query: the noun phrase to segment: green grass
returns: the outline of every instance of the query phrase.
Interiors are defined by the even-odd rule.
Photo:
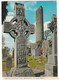
[[[35,57],[29,56],[27,54],[28,64],[31,68],[36,68],[42,70],[44,70],[45,64],[47,63],[47,59],[44,57],[41,58],[41,57],[37,59],[33,58]],[[4,71],[8,71],[12,68],[7,68],[6,65],[6,59],[2,59],[2,70]],[[14,59],[12,57],[12,67],[14,67]]]
[[[45,64],[47,63],[47,59],[44,57],[41,58],[41,57],[37,59],[33,58],[35,57],[27,56],[28,60],[28,63],[31,68],[36,68],[42,70],[44,70]]]

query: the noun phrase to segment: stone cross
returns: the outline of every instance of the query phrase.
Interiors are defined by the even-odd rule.
[[[27,66],[27,57],[26,59],[27,54],[27,50],[26,47],[27,49],[26,44],[26,39],[27,39],[29,35],[34,33],[34,25],[29,23],[27,19],[25,18],[25,14],[24,5],[19,3],[15,3],[15,9],[14,7],[15,11],[15,17],[9,22],[4,22],[4,31],[5,33],[9,33],[15,40],[15,50],[14,48],[15,52],[14,58],[15,60],[15,67],[19,67],[18,68],[20,67]]]
[[[52,54],[48,56],[48,62],[45,66],[45,75],[48,76],[57,76],[57,19],[56,15],[53,15],[52,18],[52,22],[48,24],[48,26],[52,32]]]

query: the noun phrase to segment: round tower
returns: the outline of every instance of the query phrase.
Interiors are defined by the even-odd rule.
[[[36,9],[36,42],[38,42],[42,40],[43,40],[43,34],[44,36],[43,27],[43,9],[41,5],[40,7],[37,11]]]

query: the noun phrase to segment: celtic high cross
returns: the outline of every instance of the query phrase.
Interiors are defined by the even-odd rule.
[[[5,33],[9,33],[15,40],[15,47],[14,48],[15,52],[14,56],[15,62],[14,60],[15,64],[15,68],[16,67],[20,68],[19,67],[27,66],[27,51],[26,40],[29,35],[34,33],[34,25],[29,23],[27,19],[25,17],[25,13],[24,4],[16,3],[15,4],[15,9],[14,7],[15,12],[14,13],[15,17],[9,22],[4,22],[4,31]]]

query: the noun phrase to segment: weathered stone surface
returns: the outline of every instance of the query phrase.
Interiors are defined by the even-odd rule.
[[[24,65],[27,65],[26,54],[27,54],[27,50],[26,49],[27,47],[26,47],[26,40],[29,35],[34,33],[34,25],[33,24],[31,24],[27,20],[24,15],[23,15],[22,14],[24,14],[24,12],[22,11],[24,7],[24,5],[22,4],[15,3],[15,17],[10,22],[6,22],[4,23],[4,32],[10,33],[10,34],[12,37],[15,38],[15,49],[14,50],[15,50],[15,67],[20,67]],[[18,14],[18,13],[20,13]],[[21,14],[21,15],[20,15]]]
[[[34,56],[35,56],[35,49],[37,45],[35,44],[37,43],[32,43],[30,44],[31,50],[31,55]]]
[[[28,67],[24,67],[20,68],[12,68],[10,74],[11,72],[10,76],[15,77],[34,77],[34,74],[32,70]]]
[[[24,4],[19,3],[15,3],[15,8],[14,6],[15,12],[14,10],[14,15],[18,17],[20,16],[25,17],[25,11]]]
[[[50,64],[46,64],[45,67],[45,76],[52,76],[50,77],[54,76],[57,76],[57,66],[55,65]]]
[[[40,7],[36,12],[36,42],[41,41],[42,40],[44,35],[43,28],[43,9],[41,5]]]
[[[43,24],[43,7],[41,5],[40,7],[37,11],[36,9],[36,43],[31,44],[31,53],[35,58],[39,58],[40,53],[41,54],[39,50],[39,48],[43,47],[42,46],[42,42],[44,37]]]
[[[43,40],[42,44],[42,48],[43,52],[42,50],[43,56],[43,57],[47,57],[47,59],[49,55],[52,54],[52,41],[50,40]]]
[[[5,33],[9,33],[15,40],[15,45],[14,49],[15,47],[14,51],[15,49],[14,53],[15,51],[14,58],[15,68],[19,68],[18,69],[22,67],[26,67],[27,65],[27,50],[26,41],[29,35],[34,33],[34,25],[29,23],[27,19],[25,17],[24,11],[25,13],[24,8],[24,4],[16,3],[15,4],[15,17],[9,22],[4,22],[4,31]],[[16,69],[16,71],[17,71],[17,70]],[[20,73],[21,73],[21,72],[20,71]]]
[[[39,58],[40,56],[40,52],[38,46],[35,48],[35,58]]]
[[[57,25],[55,19],[56,21],[55,17],[56,19],[56,15],[53,15],[52,18],[52,22],[51,23],[53,22],[54,25],[50,24],[52,25],[49,26],[53,27],[52,32],[52,54],[48,56],[48,62],[45,66],[45,76],[57,76]]]
[[[10,57],[9,56],[6,60],[6,66],[7,68],[11,68],[12,66],[12,58]]]
[[[36,57],[34,58],[39,58],[40,52],[39,53],[39,48],[37,44],[38,43],[31,43],[31,52],[32,56]]]

